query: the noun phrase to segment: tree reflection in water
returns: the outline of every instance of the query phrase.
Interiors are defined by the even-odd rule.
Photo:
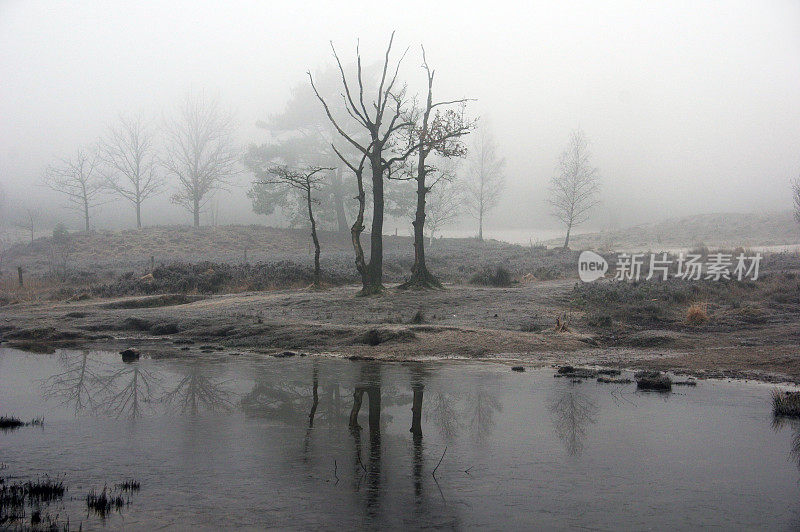
[[[136,418],[141,416],[143,407],[152,407],[151,403],[160,384],[160,379],[151,371],[140,367],[138,361],[129,364],[124,368],[107,376],[109,393],[104,402],[104,411],[116,417],[123,417]]]
[[[567,452],[570,456],[579,456],[583,451],[588,425],[595,423],[595,416],[599,410],[595,403],[575,385],[571,383],[559,391],[548,407],[551,413],[555,433],[564,444]]]
[[[108,368],[106,364],[100,361],[96,352],[84,351],[80,353],[74,354],[63,352],[59,353],[59,362],[63,368],[62,372],[53,375],[43,381],[43,395],[45,399],[58,401],[61,405],[73,407],[75,414],[87,408],[92,409],[98,408],[102,402],[99,396],[108,386],[107,376],[105,372]]]
[[[42,381],[43,397],[59,401],[63,405],[72,407],[76,415],[85,409],[118,417],[137,418],[160,403],[180,405],[182,412],[196,414],[202,409],[211,411],[230,408],[232,394],[223,387],[224,383],[220,383],[206,375],[206,366],[200,361],[179,365],[180,375],[175,385],[164,391],[165,373],[154,370],[154,366],[136,361],[121,364],[105,361],[100,353],[90,351],[76,352],[61,352],[58,359],[64,370]]]
[[[482,383],[476,383],[474,388],[466,393],[465,400],[464,416],[470,429],[472,436],[476,441],[481,442],[492,433],[496,423],[494,418],[494,414],[502,410],[502,405],[497,398],[495,394],[488,390],[486,386]]]
[[[224,387],[225,383],[216,381],[205,373],[206,366],[199,360],[181,367],[185,374],[169,391],[164,393],[162,399],[165,403],[178,405],[182,413],[189,413],[196,415],[201,409],[209,411],[229,410],[232,404],[231,398],[232,394]]]

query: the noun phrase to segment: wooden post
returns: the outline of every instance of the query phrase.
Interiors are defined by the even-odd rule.
[[[22,287],[23,287],[23,268],[20,266],[19,265],[17,269],[18,273],[18,278],[19,286]]]

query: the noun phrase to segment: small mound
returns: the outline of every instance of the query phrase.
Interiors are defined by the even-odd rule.
[[[657,371],[640,371],[635,374],[638,389],[644,390],[661,391],[671,391],[672,387],[672,382],[669,376]]]
[[[104,304],[103,307],[109,309],[126,309],[151,308],[182,305],[206,299],[206,296],[179,294],[166,294],[164,295],[152,296],[122,300]]]

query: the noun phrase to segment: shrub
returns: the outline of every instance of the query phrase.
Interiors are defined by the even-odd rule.
[[[692,325],[701,325],[706,323],[709,321],[709,317],[706,303],[694,303],[688,307],[686,315],[686,322]]]
[[[512,284],[511,272],[502,265],[498,265],[493,268],[489,266],[484,267],[481,271],[474,273],[470,279],[470,284],[499,287],[506,287]]]

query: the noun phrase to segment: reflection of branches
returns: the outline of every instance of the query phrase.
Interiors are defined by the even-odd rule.
[[[153,397],[158,381],[157,377],[149,371],[139,367],[137,362],[107,377],[110,389],[118,380],[123,382],[121,388],[112,390],[104,409],[117,417],[127,415],[131,418],[141,417],[142,403],[149,403]]]
[[[481,386],[466,394],[465,415],[474,438],[481,441],[491,433],[495,425],[494,414],[502,409],[502,406],[494,394],[490,392]]]
[[[188,372],[173,389],[163,395],[163,401],[169,404],[177,403],[180,407],[182,412],[196,414],[201,408],[212,411],[217,410],[227,410],[231,407],[230,392],[223,387],[223,383],[216,382],[203,373],[200,362],[195,362],[188,367]]]
[[[438,389],[431,397],[426,411],[427,413],[426,418],[429,416],[437,426],[443,439],[447,441],[452,441],[455,437],[457,433],[459,425],[458,420],[458,415],[453,401],[453,397]]]
[[[799,470],[800,468],[800,423],[796,420],[780,416],[773,416],[772,427],[775,432],[777,432],[782,429],[785,424],[789,424],[793,431],[792,441],[789,454],[790,456],[790,460],[796,464]]]
[[[292,422],[304,418],[308,421],[308,412],[307,408],[312,391],[308,385],[308,381],[303,382],[299,377],[295,380],[277,374],[265,373],[256,382],[251,392],[244,396],[241,400],[241,406],[247,416],[255,416],[281,419],[288,422]]]
[[[60,361],[64,368],[63,372],[51,376],[43,381],[44,390],[43,394],[45,399],[56,399],[63,405],[73,405],[76,414],[85,408],[95,409],[101,404],[98,394],[108,388],[108,377],[101,374],[99,370],[104,367],[102,363],[94,359],[87,350],[76,355],[61,353]]]
[[[573,386],[564,389],[550,405],[549,409],[553,416],[554,429],[557,435],[564,443],[568,454],[572,456],[577,456],[581,454],[588,424],[596,422],[594,417],[598,410],[596,404],[586,395]]]

